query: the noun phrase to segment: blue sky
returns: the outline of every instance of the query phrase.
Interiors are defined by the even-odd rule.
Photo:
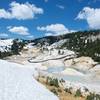
[[[100,0],[1,0],[0,3],[0,37],[17,38],[21,38],[28,39],[41,37],[49,35],[56,35],[63,34],[75,31],[82,30],[95,29],[99,29],[100,25]],[[34,5],[35,7],[31,6]],[[23,8],[24,7],[26,8]]]

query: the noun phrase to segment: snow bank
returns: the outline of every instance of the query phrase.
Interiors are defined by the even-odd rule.
[[[0,61],[0,100],[58,100],[58,98],[50,92],[42,85],[39,83],[33,78],[34,68],[32,68],[32,66],[28,68],[28,66],[22,65],[17,64],[8,62],[1,60]]]
[[[5,40],[0,40],[0,46],[5,46],[12,45],[12,43],[13,39],[7,39]]]

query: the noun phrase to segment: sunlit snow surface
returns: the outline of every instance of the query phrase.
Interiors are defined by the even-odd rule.
[[[33,78],[33,74],[35,73],[34,68],[31,66],[21,65],[0,60],[0,100],[58,100],[58,98],[50,92],[45,87],[39,83]]]
[[[9,51],[9,50],[11,47],[13,39],[7,39],[5,40],[0,40],[0,50],[1,52],[8,51]]]

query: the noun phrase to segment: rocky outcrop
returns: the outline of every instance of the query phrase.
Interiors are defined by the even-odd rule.
[[[66,60],[65,63],[66,68],[67,67],[71,67],[75,69],[80,71],[85,72],[94,67],[97,63],[98,62],[94,62],[94,60],[92,58],[88,57],[81,57],[73,59],[69,60]]]

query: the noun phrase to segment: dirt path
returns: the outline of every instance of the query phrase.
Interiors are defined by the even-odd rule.
[[[67,59],[66,60],[72,59],[76,57],[76,55],[67,55],[60,57],[56,58],[52,58],[43,60],[31,61],[32,59],[27,60],[31,63],[38,63],[45,62],[51,60],[57,60],[65,58]],[[67,57],[68,57],[70,58],[66,58]]]

